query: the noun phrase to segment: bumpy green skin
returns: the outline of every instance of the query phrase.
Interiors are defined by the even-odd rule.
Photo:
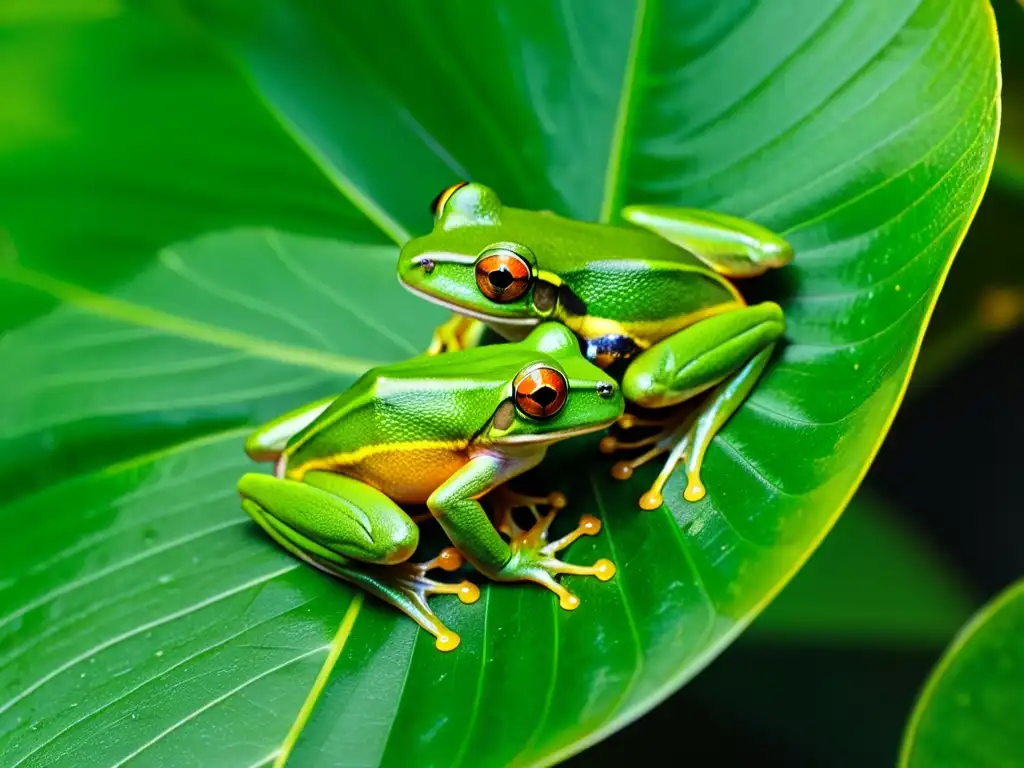
[[[617,382],[582,357],[575,337],[562,325],[551,323],[538,326],[520,343],[470,349],[441,358],[421,357],[369,371],[339,397],[317,401],[276,419],[251,435],[245,450],[256,460],[276,461],[275,476],[247,473],[238,484],[244,507],[283,547],[321,567],[365,586],[413,615],[407,604],[418,596],[370,573],[358,563],[389,567],[407,561],[418,545],[418,528],[398,503],[426,503],[462,555],[487,576],[501,580],[524,579],[524,564],[495,528],[477,499],[540,462],[551,443],[607,427],[623,413],[624,400]],[[568,385],[564,407],[548,418],[530,417],[515,406],[514,381],[521,372],[541,364],[562,374]],[[419,590],[418,613],[429,612],[421,598],[432,590]]]
[[[748,277],[789,263],[793,251],[785,241],[756,224],[713,212],[638,205],[624,210],[624,218],[637,226],[622,227],[575,221],[547,213],[504,207],[492,189],[471,182],[441,196],[432,232],[408,242],[400,252],[398,278],[410,291],[463,315],[483,322],[508,339],[519,339],[540,321],[562,322],[578,336],[589,359],[602,367],[624,363],[623,387],[628,401],[647,408],[669,407],[717,386],[705,409],[715,414],[714,422],[721,426],[751,389],[785,327],[781,308],[771,301],[749,308],[727,277]],[[513,252],[530,266],[530,288],[512,301],[490,299],[477,283],[476,260],[496,247]],[[699,438],[691,428],[686,456],[692,481],[687,498],[704,495],[696,473],[711,434]]]
[[[439,300],[459,311],[479,313],[488,323],[515,322],[511,336],[520,336],[536,323],[557,314],[538,311],[532,302],[532,292],[509,304],[498,304],[486,299],[477,286],[472,265],[476,256],[497,243],[516,244],[521,254],[532,255],[535,266],[571,287],[586,305],[588,315],[623,321],[658,320],[695,309],[734,300],[735,291],[697,258],[656,235],[643,230],[611,227],[513,208],[501,208],[498,223],[467,223],[450,228],[448,219],[439,220],[431,234],[409,241],[400,252],[399,277],[407,287]],[[429,275],[415,265],[416,258],[429,255],[436,265]],[[449,206],[474,191],[472,186],[455,192]],[[471,256],[469,262],[449,263],[444,254]]]

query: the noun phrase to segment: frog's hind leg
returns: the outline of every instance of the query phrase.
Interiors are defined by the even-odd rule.
[[[667,429],[645,440],[623,443],[614,438],[605,442],[601,449],[610,452],[623,448],[650,446],[642,456],[614,465],[612,475],[620,480],[630,477],[635,469],[669,450],[669,454],[655,482],[640,498],[640,507],[653,510],[662,504],[664,487],[676,466],[685,461],[688,484],[683,497],[689,501],[699,501],[706,492],[700,476],[702,462],[712,439],[745,399],[760,377],[784,328],[781,309],[775,303],[765,303],[706,319],[656,344],[633,361],[623,380],[623,389],[627,399],[644,407],[670,407],[711,389],[705,402]]]
[[[477,319],[454,313],[450,318],[437,328],[434,332],[431,343],[426,351],[426,355],[435,356],[445,352],[457,351],[478,346],[487,328],[486,324]]]
[[[332,395],[295,409],[267,423],[255,432],[245,442],[245,452],[256,462],[279,460],[290,439],[309,425],[326,410],[338,396]]]
[[[465,604],[479,599],[479,589],[469,581],[454,583],[437,581],[426,576],[432,570],[456,571],[464,560],[454,548],[448,548],[424,564],[406,562],[420,542],[418,528],[399,507],[381,493],[350,478],[325,472],[309,472],[302,483],[259,474],[246,474],[239,483],[243,509],[281,546],[293,555],[324,572],[359,586],[402,611],[435,637],[437,649],[444,651],[453,650],[460,642],[459,636],[444,625],[427,603],[429,596],[454,593]]]
[[[669,416],[656,419],[642,418],[628,412],[618,419],[615,426],[619,429],[618,434],[609,434],[602,438],[599,444],[599,449],[604,455],[642,448],[646,449],[643,453],[632,459],[619,461],[613,466],[612,474],[616,479],[623,480],[629,479],[636,468],[645,464],[669,450],[676,444],[681,424],[692,421],[691,411],[685,406],[673,409]],[[651,428],[657,428],[644,437],[630,440],[623,438],[623,434]]]
[[[464,562],[462,555],[453,547],[447,547],[432,559],[422,563],[406,563],[386,568],[374,567],[342,573],[335,567],[327,566],[324,570],[353,582],[402,611],[435,637],[435,647],[442,651],[454,650],[460,643],[460,636],[446,627],[427,603],[429,597],[442,594],[455,594],[464,605],[476,602],[480,596],[480,589],[467,579],[456,583],[437,581],[425,575],[431,570],[438,569],[451,572],[461,567]]]

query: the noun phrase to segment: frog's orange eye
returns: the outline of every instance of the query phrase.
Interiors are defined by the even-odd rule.
[[[496,249],[486,252],[477,262],[475,271],[478,287],[486,297],[496,302],[503,303],[515,300],[524,294],[529,286],[531,277],[530,266],[521,256],[507,249]]]
[[[538,366],[526,370],[519,375],[514,382],[515,402],[520,411],[529,416],[540,419],[552,417],[562,409],[566,401],[568,389],[568,384],[563,374],[553,368],[545,366]]]
[[[467,185],[467,181],[461,181],[445,189],[435,197],[431,204],[431,211],[435,218],[440,218],[445,205],[452,195],[459,189]]]

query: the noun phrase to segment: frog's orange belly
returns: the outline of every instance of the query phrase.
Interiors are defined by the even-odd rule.
[[[351,454],[342,454],[307,463],[295,474],[318,470],[339,472],[371,485],[398,503],[421,504],[441,485],[469,461],[464,445],[399,443],[377,446],[371,450],[357,451]]]

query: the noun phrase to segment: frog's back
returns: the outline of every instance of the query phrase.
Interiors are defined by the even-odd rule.
[[[289,444],[287,475],[298,480],[311,470],[337,471],[368,483],[398,502],[421,503],[468,460],[467,449],[479,425],[464,415],[486,413],[491,395],[472,379],[472,373],[460,365],[457,374],[450,367],[438,366],[434,360],[412,361],[370,370]]]
[[[608,254],[609,258],[627,260],[640,259],[662,261],[696,269],[705,269],[703,263],[693,255],[646,230],[633,227],[600,224],[551,215],[542,228],[536,225],[537,212],[506,208],[502,214],[502,222],[513,232],[528,228],[531,233],[527,242],[535,252],[544,269],[562,275],[583,270],[595,260],[595,254]],[[528,223],[518,224],[520,216]]]
[[[653,322],[743,300],[733,286],[692,254],[649,231],[633,227],[604,225],[552,216],[550,224],[531,241],[542,269],[555,273],[568,285],[584,304],[586,316],[621,322]]]

